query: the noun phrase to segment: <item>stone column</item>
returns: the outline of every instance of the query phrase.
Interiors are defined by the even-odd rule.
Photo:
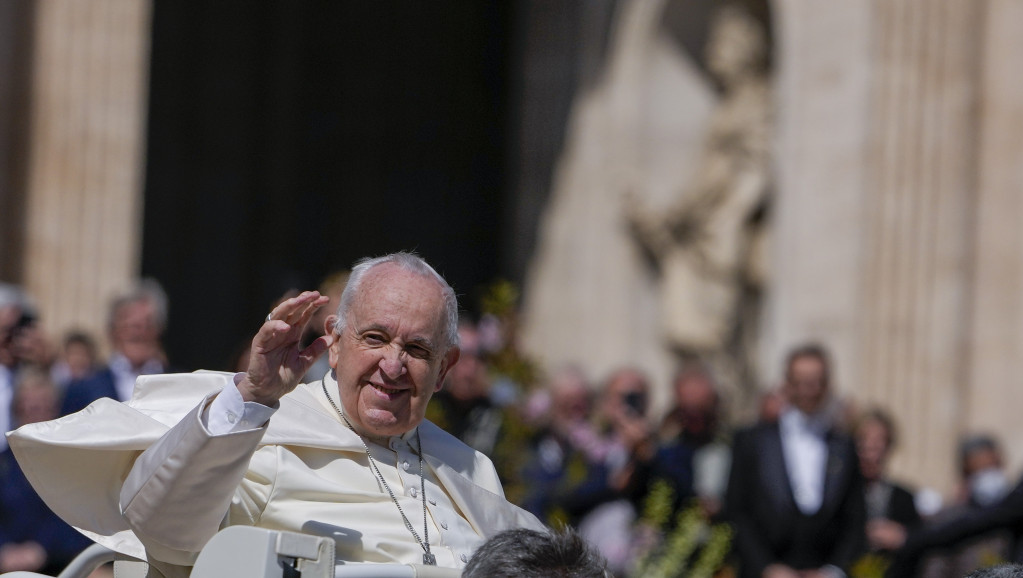
[[[870,134],[866,160],[869,173],[864,192],[865,240],[863,290],[860,344],[862,370],[857,388],[865,399],[885,403],[900,417],[904,448],[895,470],[917,478],[918,483],[950,479],[955,470],[955,450],[963,413],[961,404],[966,387],[969,344],[964,342],[968,319],[976,164],[976,91],[978,83],[981,3],[923,0],[892,2],[877,0],[873,3],[875,32]]]
[[[779,372],[782,352],[796,342],[816,338],[833,347],[837,361],[837,383],[842,394],[862,405],[881,405],[893,412],[902,430],[901,449],[893,465],[896,475],[918,484],[948,490],[953,482],[955,445],[965,418],[963,403],[969,383],[971,344],[966,338],[972,309],[977,162],[977,99],[985,3],[954,0],[846,1],[821,3],[810,0],[777,1],[782,37],[780,92],[779,194],[777,200],[775,264],[764,362]]]
[[[975,243],[971,253],[973,276],[971,324],[966,336],[970,345],[969,369],[965,376],[965,397],[962,410],[965,415],[965,427],[971,431],[987,431],[998,435],[1009,458],[1011,472],[1018,473],[1023,461],[1023,422],[1018,411],[1019,382],[1023,372],[1023,226],[1023,122],[1023,79],[1019,74],[1019,56],[1023,50],[1023,4],[1015,0],[988,0],[980,41],[983,49],[980,71],[978,162],[975,199],[976,207]]]
[[[91,0],[87,2],[39,0],[35,5],[30,141],[27,177],[24,285],[39,303],[45,329],[57,336],[73,325],[87,329],[102,337],[107,303],[112,294],[136,277],[140,270],[141,221],[145,118],[147,95],[151,3],[147,0]]]

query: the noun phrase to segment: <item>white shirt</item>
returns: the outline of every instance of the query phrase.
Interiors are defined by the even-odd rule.
[[[783,455],[794,498],[801,512],[807,515],[814,515],[822,506],[828,451],[826,436],[828,429],[828,419],[822,414],[808,416],[792,407],[781,414],[779,422]]]
[[[13,379],[13,372],[6,366],[0,364],[0,433],[6,433],[12,429],[11,417],[14,386]],[[7,441],[5,436],[0,436],[0,451],[7,449]]]
[[[163,365],[159,360],[153,359],[146,361],[141,367],[136,369],[124,355],[116,352],[109,357],[108,365],[114,378],[114,385],[119,401],[131,400],[137,378],[141,375],[149,375],[163,373],[164,369]]]

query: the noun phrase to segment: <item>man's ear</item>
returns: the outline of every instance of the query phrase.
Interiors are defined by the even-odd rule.
[[[456,346],[450,348],[445,354],[441,362],[441,367],[438,375],[438,379],[435,388],[435,392],[440,390],[443,386],[447,372],[456,364],[460,356],[460,349]]]
[[[340,338],[335,332],[334,327],[337,320],[337,315],[328,315],[324,322],[324,334],[333,336],[332,342],[328,349],[328,363],[330,367],[336,369],[338,362],[338,345]]]

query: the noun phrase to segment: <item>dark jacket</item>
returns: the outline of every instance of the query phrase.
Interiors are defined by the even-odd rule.
[[[865,505],[862,480],[853,441],[847,436],[836,432],[827,433],[828,456],[823,498],[820,510],[809,517],[800,511],[794,498],[782,451],[781,433],[778,424],[762,424],[738,433],[734,438],[732,466],[726,498],[726,515],[735,528],[734,550],[740,559],[741,578],[759,578],[765,567],[773,563],[782,563],[799,570],[832,565],[845,570],[863,552],[865,545]]]

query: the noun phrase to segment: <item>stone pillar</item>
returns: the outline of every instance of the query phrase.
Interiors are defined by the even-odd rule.
[[[1018,474],[1023,463],[1023,425],[1018,408],[1019,382],[1023,372],[1023,226],[1023,124],[1023,80],[1020,76],[1018,59],[1023,50],[1023,4],[1015,0],[988,0],[980,41],[982,45],[979,111],[978,168],[976,181],[975,240],[970,259],[973,271],[972,318],[966,336],[970,345],[969,369],[965,376],[965,397],[962,410],[965,414],[965,427],[971,431],[988,431],[999,436],[1008,455],[1011,471]]]
[[[870,131],[866,164],[869,173],[864,192],[865,240],[860,349],[862,370],[856,388],[864,399],[884,403],[900,417],[904,450],[895,471],[914,476],[919,483],[948,480],[941,488],[947,490],[955,470],[955,449],[963,415],[961,403],[966,386],[969,344],[964,342],[970,310],[969,298],[976,164],[976,89],[978,84],[981,3],[952,0],[874,1],[874,38]]]
[[[106,308],[111,295],[138,276],[140,264],[142,188],[151,6],[149,0],[91,0],[87,2],[40,0],[35,3],[34,41],[32,63],[33,76],[27,181],[23,285],[38,300],[45,329],[57,336],[73,325],[103,335]]]
[[[776,3],[781,39],[779,178],[773,272],[764,363],[779,374],[783,351],[798,341],[817,338],[833,348],[837,361],[837,384],[841,393],[862,405],[881,405],[893,413],[902,429],[902,443],[893,466],[896,475],[920,485],[949,491],[953,481],[956,441],[967,417],[965,401],[970,394],[972,343],[967,339],[972,314],[976,247],[978,101],[985,3],[954,0],[849,0],[821,3],[810,0],[781,0]],[[1003,66],[1012,67],[1012,56],[999,58]],[[1023,256],[1018,244],[1013,256]]]

